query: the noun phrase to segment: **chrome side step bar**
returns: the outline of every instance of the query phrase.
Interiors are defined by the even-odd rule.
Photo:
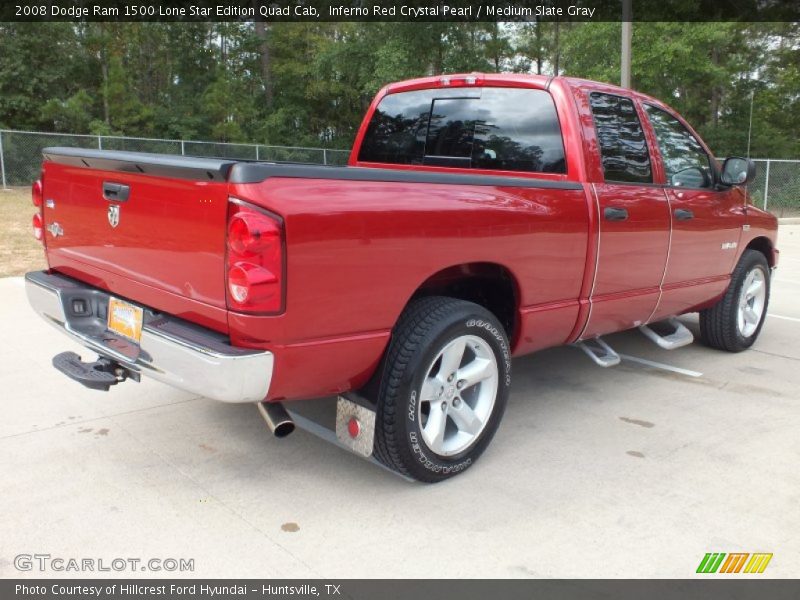
[[[584,340],[571,344],[578,347],[582,350],[598,365],[605,368],[618,365],[622,358],[603,340],[599,337],[588,340]]]
[[[669,324],[673,331],[665,335],[662,335],[653,330],[649,325],[643,325],[639,327],[640,331],[648,338],[660,347],[667,350],[671,350],[691,344],[694,339],[692,332],[688,329],[679,321],[673,317],[663,322]]]

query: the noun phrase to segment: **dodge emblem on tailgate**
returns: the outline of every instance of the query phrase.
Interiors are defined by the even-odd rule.
[[[120,206],[111,204],[108,208],[108,218],[109,224],[113,227],[117,227],[119,223],[120,219]]]

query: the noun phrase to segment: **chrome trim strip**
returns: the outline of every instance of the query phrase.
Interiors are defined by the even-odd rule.
[[[46,321],[82,345],[95,352],[118,362],[129,369],[177,388],[209,398],[225,402],[258,402],[266,397],[270,386],[274,365],[274,355],[267,351],[255,351],[245,354],[229,355],[148,327],[143,328],[140,344],[141,351],[137,357],[127,356],[85,333],[74,330],[66,316],[60,290],[26,278],[26,292],[31,305]]]

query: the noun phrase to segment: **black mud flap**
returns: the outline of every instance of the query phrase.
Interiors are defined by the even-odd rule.
[[[91,389],[103,391],[108,391],[110,387],[127,379],[129,372],[114,361],[101,357],[95,362],[83,362],[78,354],[68,351],[53,356],[52,363],[55,368],[72,379]]]

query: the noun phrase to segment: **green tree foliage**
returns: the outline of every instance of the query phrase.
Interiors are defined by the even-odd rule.
[[[470,71],[563,74],[617,83],[619,79],[620,23],[531,22],[510,24],[474,23],[189,23],[0,23],[0,127],[65,132],[339,147],[348,148],[373,95],[388,82],[421,76]],[[752,156],[800,157],[800,27],[795,23],[635,23],[633,29],[633,87],[666,101],[687,117],[720,156],[747,152],[751,102],[753,127],[749,142]]]
[[[65,100],[77,91],[75,81],[81,70],[70,58],[75,56],[78,50],[75,32],[68,23],[40,23],[35,30],[28,23],[0,23],[0,126],[23,128],[53,128],[52,121],[42,115],[42,107],[50,99],[57,98]]]
[[[750,153],[754,156],[795,158],[799,156],[800,108],[797,99],[800,83],[797,79],[800,50],[797,24],[716,23],[634,23],[633,28],[632,53],[632,86],[673,106],[694,126],[718,155],[745,154],[747,150],[751,101],[753,105],[753,124]],[[562,37],[562,67],[567,74],[616,83],[620,76],[620,23],[584,24],[574,24],[568,35]]]

